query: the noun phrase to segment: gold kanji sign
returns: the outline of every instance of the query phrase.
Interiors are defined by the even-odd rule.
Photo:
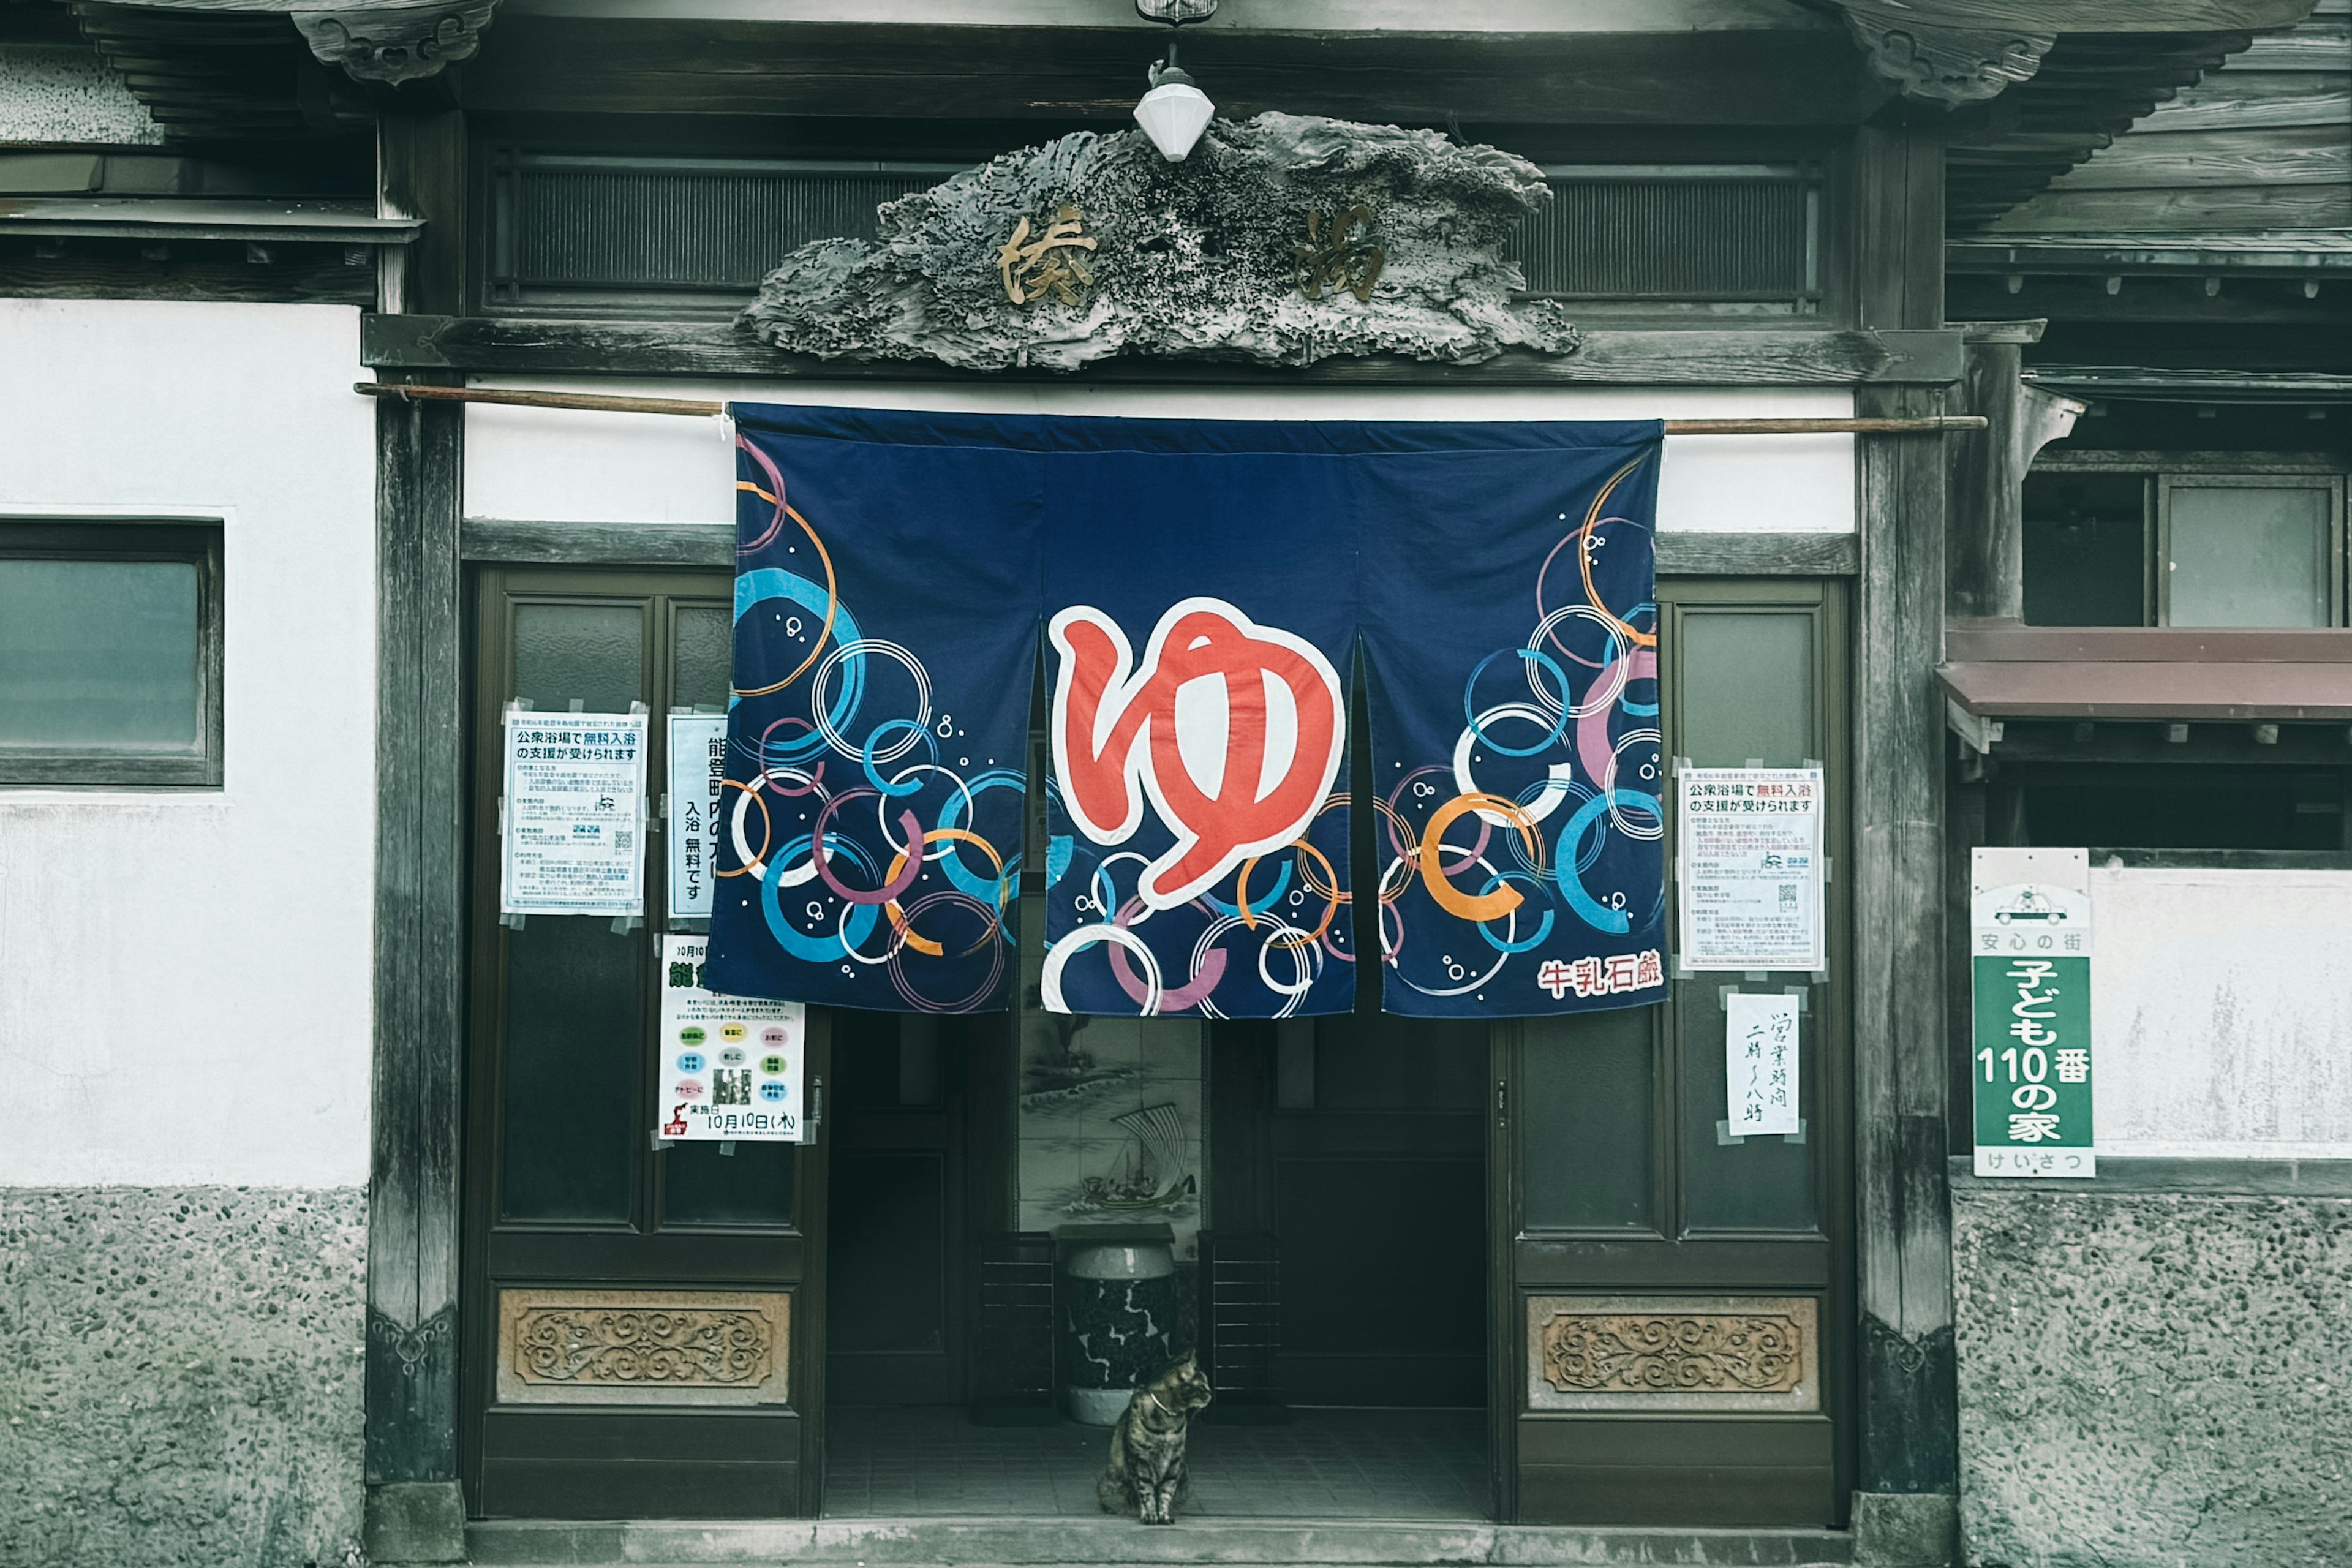
[[[1029,218],[1022,217],[1009,240],[998,248],[997,264],[1008,299],[1016,305],[1025,305],[1051,293],[1066,304],[1077,305],[1083,290],[1094,279],[1080,252],[1097,249],[1097,238],[1081,234],[1083,217],[1077,206],[1065,204],[1034,240]]]
[[[1300,270],[1302,292],[1311,300],[1322,299],[1325,289],[1351,291],[1360,302],[1368,302],[1385,263],[1384,250],[1370,243],[1374,215],[1367,205],[1359,203],[1328,215],[1311,207],[1307,214],[1307,241],[1292,246]]]

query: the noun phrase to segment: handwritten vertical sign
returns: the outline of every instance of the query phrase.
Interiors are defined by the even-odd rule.
[[[1675,957],[1682,970],[1794,971],[1818,973],[1827,968],[1823,893],[1823,773],[1822,768],[1683,768],[1679,769],[1679,936]]]
[[[1727,1030],[1727,1130],[1729,1135],[1792,1134],[1801,1131],[1799,1111],[1799,997],[1794,994],[1733,994],[1726,997]]]
[[[668,843],[666,909],[669,921],[709,918],[716,847],[715,835],[726,764],[727,721],[723,715],[671,714],[667,719]]]
[[[642,915],[645,900],[642,832],[646,772],[647,716],[637,714],[544,713],[513,710],[506,712],[500,911],[529,915]]]
[[[1974,1173],[1980,1176],[2088,1178],[2095,1175],[2090,987],[2092,927],[2086,850],[1998,848],[1973,850],[1970,937],[1973,1028]]]

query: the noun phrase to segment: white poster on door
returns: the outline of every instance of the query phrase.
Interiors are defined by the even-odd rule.
[[[709,919],[715,857],[715,834],[726,761],[727,721],[723,715],[672,715],[667,718],[668,850],[666,902],[668,920]]]
[[[1799,1133],[1799,996],[1792,994],[1732,994],[1726,996],[1727,1040],[1727,1132],[1734,1136]]]
[[[1827,967],[1823,903],[1823,775],[1821,768],[1696,768],[1679,770],[1679,940],[1675,961],[1684,971],[1824,971]]]
[[[806,1142],[803,1096],[806,1023],[804,1004],[717,994],[700,985],[707,936],[666,934],[662,939],[662,988],[656,1050],[657,1104],[663,1110],[656,1133],[665,1140]]]
[[[526,915],[642,915],[645,911],[643,829],[648,721],[645,714],[537,713],[510,710],[505,713],[500,911]]]

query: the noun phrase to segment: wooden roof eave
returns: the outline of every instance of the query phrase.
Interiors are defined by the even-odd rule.
[[[1958,623],[1948,631],[1948,660],[1936,673],[1951,703],[1974,721],[2016,719],[2336,722],[2352,721],[2352,629],[2273,630],[2121,627],[2068,628],[2027,626],[2005,622]]]

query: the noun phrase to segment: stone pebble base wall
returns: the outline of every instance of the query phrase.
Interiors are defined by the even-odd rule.
[[[361,1189],[0,1188],[0,1564],[65,1568],[339,1568],[360,1562],[365,1233]]]
[[[1969,1568],[2338,1568],[2352,1562],[2352,1198],[1999,1191],[1957,1183],[1953,1192],[1963,1548]]]

